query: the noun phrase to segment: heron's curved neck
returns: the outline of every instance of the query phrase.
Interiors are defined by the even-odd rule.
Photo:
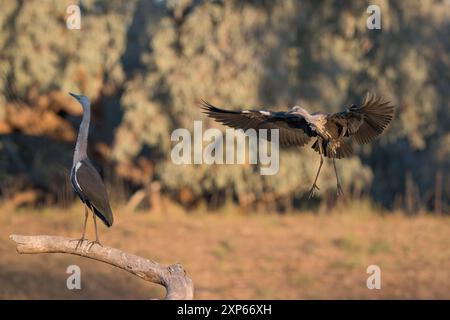
[[[299,114],[305,118],[307,120],[309,120],[311,118],[311,114],[305,109],[301,107],[300,107],[297,112]]]
[[[83,108],[84,111],[82,121],[79,129],[73,160],[73,165],[76,165],[78,162],[87,158],[87,144],[89,128],[90,118],[90,105],[84,105]]]

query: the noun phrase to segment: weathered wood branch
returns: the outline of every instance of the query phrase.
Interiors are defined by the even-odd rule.
[[[17,252],[21,254],[60,253],[66,253],[80,256],[96,260],[107,263],[127,271],[147,281],[165,286],[167,292],[165,298],[168,300],[188,300],[193,299],[194,286],[192,280],[187,276],[185,271],[181,264],[177,263],[171,266],[165,267],[155,262],[114,248],[96,245],[90,246],[88,241],[84,241],[82,245],[76,249],[77,241],[71,238],[45,235],[30,236],[18,235],[11,235],[10,239],[17,243]]]

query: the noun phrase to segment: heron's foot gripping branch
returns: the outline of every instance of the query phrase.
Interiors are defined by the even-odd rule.
[[[94,245],[89,246],[90,242],[85,246],[78,246],[77,241],[72,238],[44,235],[31,236],[17,235],[11,235],[10,239],[17,243],[17,253],[24,254],[55,253],[64,253],[76,255],[100,261],[117,267],[127,271],[147,281],[159,284],[165,287],[167,292],[165,298],[169,300],[189,300],[193,299],[194,287],[192,280],[187,276],[185,271],[181,264],[177,263],[171,266],[165,267],[155,262],[114,248]]]
[[[77,239],[73,239],[70,241],[77,242],[76,247],[75,245],[75,249],[76,251],[79,247],[80,249],[85,240],[87,241],[87,239],[83,237],[84,238]]]

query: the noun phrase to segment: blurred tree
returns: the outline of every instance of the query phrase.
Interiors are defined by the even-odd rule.
[[[130,182],[134,188],[148,187],[152,181],[159,180],[162,191],[187,206],[197,204],[202,198],[217,206],[231,200],[250,207],[257,203],[291,203],[304,195],[316,169],[317,156],[310,149],[282,151],[280,173],[275,176],[260,176],[258,168],[247,166],[174,165],[170,158],[170,134],[174,129],[182,127],[192,130],[194,120],[203,120],[203,127],[221,127],[200,114],[198,102],[202,98],[224,107],[265,106],[271,109],[283,109],[300,102],[311,110],[336,111],[356,102],[369,90],[382,94],[398,105],[397,116],[387,133],[373,145],[357,148],[358,157],[340,163],[344,185],[356,196],[370,192],[374,199],[391,207],[400,197],[405,205],[406,181],[419,187],[418,202],[432,207],[437,171],[442,172],[442,198],[448,210],[450,201],[449,93],[450,81],[450,12],[445,1],[434,0],[402,2],[379,0],[382,16],[382,30],[367,30],[366,25],[368,1],[356,2],[332,1],[265,1],[257,0],[204,1],[198,0],[168,1],[82,1],[82,30],[66,30],[65,25],[65,9],[69,1],[0,1],[0,72],[0,171],[1,185],[4,191],[20,172],[26,181],[16,188],[38,187],[51,194],[50,181],[56,177],[50,172],[55,163],[68,167],[80,111],[66,95],[67,90],[82,91],[94,100],[94,127],[91,133],[97,160],[114,168],[114,176]],[[319,184],[323,192],[334,187],[333,172],[328,165]],[[35,161],[24,152],[31,135],[39,138],[31,147],[40,161]],[[31,171],[47,177],[38,186]],[[50,147],[53,140],[58,140],[58,152]]]

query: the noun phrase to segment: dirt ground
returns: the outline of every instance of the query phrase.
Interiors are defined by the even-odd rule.
[[[364,206],[355,206],[350,209],[339,209],[332,213],[252,214],[231,211],[208,214],[200,212],[187,214],[175,209],[166,214],[144,212],[124,213],[119,209],[115,209],[115,225],[110,229],[99,227],[102,243],[166,264],[181,262],[195,283],[195,299],[326,299],[433,298],[450,299],[450,218],[425,215],[410,217],[400,214],[373,214]],[[20,255],[16,253],[14,244],[9,238],[9,234],[44,234],[80,237],[83,219],[82,206],[65,210],[55,208],[31,211],[23,209],[18,211],[0,210],[0,299],[146,299],[162,297],[165,291],[160,286],[148,283],[120,269],[89,259],[62,254]],[[67,267],[75,264],[81,267],[81,290],[66,289]],[[370,290],[366,288],[367,267],[373,264],[381,268],[381,290]],[[88,226],[89,237],[93,237],[92,220]]]

